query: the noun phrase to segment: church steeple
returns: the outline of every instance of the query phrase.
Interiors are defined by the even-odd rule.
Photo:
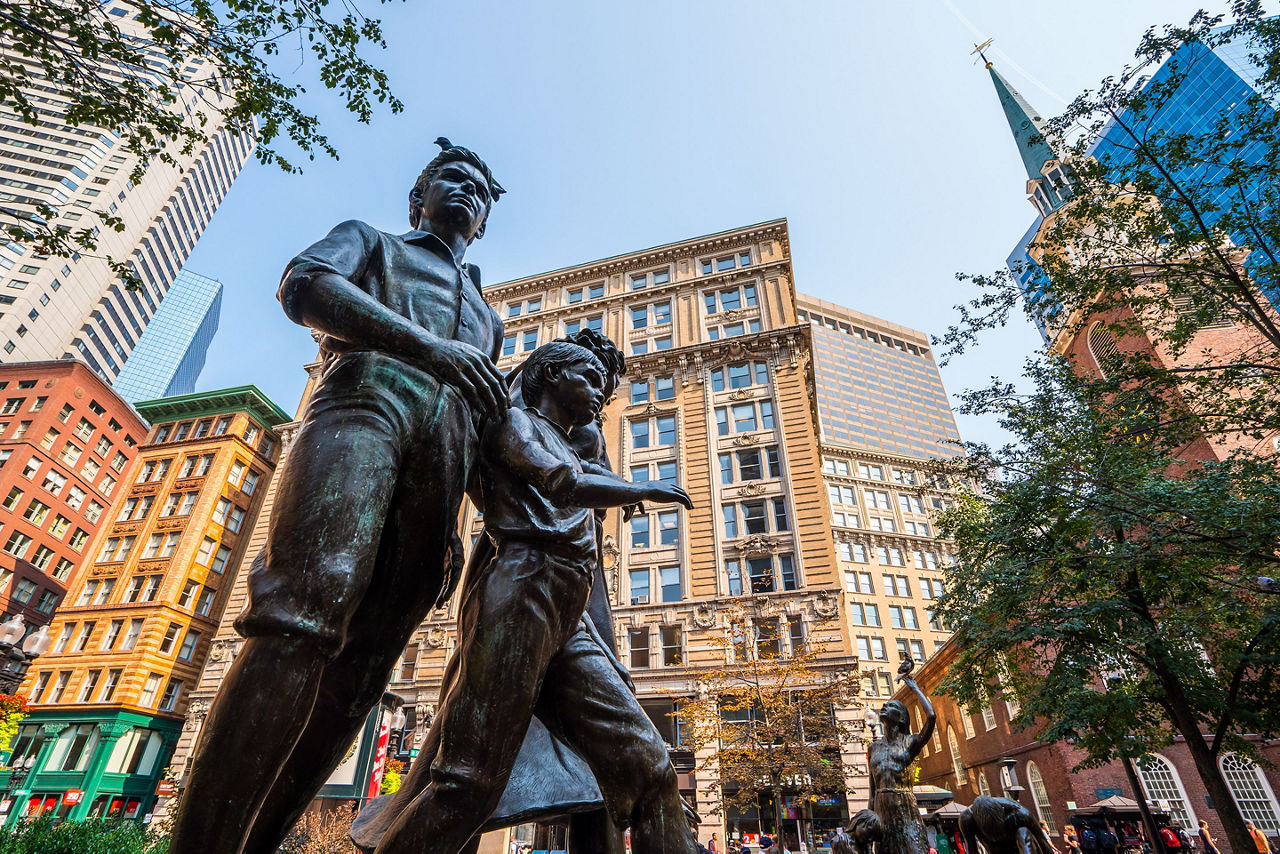
[[[1055,150],[1045,121],[1023,96],[994,68],[992,62],[986,58],[984,50],[992,43],[989,41],[974,47],[988,70],[1019,152],[1028,178],[1027,193],[1042,215],[1046,215],[1058,209],[1070,197],[1069,170]]]

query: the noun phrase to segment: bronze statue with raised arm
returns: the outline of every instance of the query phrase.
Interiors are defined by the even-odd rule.
[[[898,679],[913,691],[924,709],[925,725],[919,733],[911,733],[907,706],[896,699],[884,704],[879,716],[883,729],[882,738],[873,742],[868,749],[868,765],[871,788],[870,806],[879,818],[881,835],[876,847],[877,854],[929,854],[930,848],[912,788],[911,765],[927,743],[936,726],[936,715],[929,700],[910,675],[915,663],[908,657],[900,666]]]
[[[266,543],[249,576],[250,604],[235,625],[246,639],[208,715],[174,827],[170,854],[255,854],[273,851],[343,757],[386,685],[405,644],[433,605],[449,595],[461,565],[461,546],[454,527],[487,419],[502,418],[507,406],[505,385],[493,362],[502,341],[502,323],[481,294],[479,270],[463,260],[467,247],[483,234],[491,206],[503,191],[486,164],[471,151],[440,139],[441,152],[428,164],[409,193],[410,232],[394,236],[357,221],[344,222],[289,263],[277,294],[288,318],[319,333],[323,370],[283,465]]]

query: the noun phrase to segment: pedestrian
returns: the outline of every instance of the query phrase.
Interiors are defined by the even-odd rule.
[[[720,854],[720,850],[716,832],[713,833],[708,843],[707,848],[711,854]]]
[[[1265,834],[1257,828],[1255,826],[1252,821],[1246,821],[1246,828],[1253,840],[1258,854],[1269,854],[1272,850],[1271,846]]]
[[[1214,840],[1209,831],[1207,821],[1200,819],[1199,824],[1198,836],[1201,848],[1205,854],[1221,854]]]
[[[1064,828],[1063,835],[1063,843],[1066,848],[1067,854],[1080,854],[1080,844],[1075,829],[1073,825],[1068,825]]]
[[[1046,821],[1040,820],[1039,824],[1045,840],[1047,841],[1052,834]],[[1050,848],[1053,854],[1060,854],[1056,848],[1051,845]]]

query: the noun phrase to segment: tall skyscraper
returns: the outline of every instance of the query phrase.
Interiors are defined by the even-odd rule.
[[[202,669],[232,585],[229,572],[258,547],[250,537],[282,444],[274,428],[289,418],[255,388],[246,386],[143,402],[136,408],[152,425],[88,555],[87,569],[74,577],[68,599],[51,624],[52,648],[34,663],[21,692],[31,700],[32,712],[13,742],[13,755],[35,760],[25,785],[30,798],[17,800],[7,819],[53,813],[63,817],[140,817],[151,810],[159,782],[180,734],[191,691]],[[70,804],[61,796],[68,787],[82,790],[82,801]]]
[[[138,184],[129,179],[137,158],[123,150],[114,129],[65,122],[67,98],[49,86],[39,91],[40,124],[33,127],[9,109],[0,110],[0,203],[27,211],[38,200],[61,210],[54,224],[76,229],[98,227],[94,209],[107,211],[123,219],[124,231],[103,228],[98,235],[99,253],[129,263],[142,282],[141,290],[126,289],[102,258],[76,254],[70,258],[36,257],[34,250],[11,242],[0,244],[0,363],[78,357],[109,382],[115,379],[165,297],[194,246],[256,143],[250,135],[230,133],[215,110],[194,90],[180,90],[175,110],[201,110],[209,116],[208,141],[187,155],[173,150],[174,164],[153,160]],[[110,0],[101,7],[125,33],[138,26],[133,20],[134,10],[119,0]],[[206,60],[194,60],[185,73],[207,75],[210,70]]]
[[[812,297],[797,293],[798,320],[811,323],[820,436],[824,442],[922,458],[935,458],[955,455],[960,437],[927,334]]]
[[[117,393],[127,401],[134,402],[191,393],[205,364],[208,348],[218,328],[223,290],[222,282],[182,269],[114,383]]]
[[[1260,69],[1250,60],[1248,44],[1232,41],[1211,49],[1199,42],[1187,44],[1175,51],[1144,84],[1144,91],[1167,85],[1175,76],[1181,79],[1176,88],[1164,97],[1164,105],[1148,119],[1135,124],[1131,116],[1126,116],[1136,133],[1214,134],[1217,123],[1243,107],[1248,99],[1258,92]],[[1067,199],[1065,185],[1060,185],[1062,162],[1065,152],[1045,131],[1045,121],[1021,94],[988,63],[988,68],[1028,177],[1026,192],[1038,215],[1011,252],[1007,262],[1029,300],[1051,299],[1047,277],[1028,254],[1028,246],[1033,242],[1044,218],[1060,208]],[[1129,133],[1113,119],[1086,153],[1106,166],[1112,180],[1122,183],[1135,155]],[[1180,184],[1203,186],[1225,167],[1215,163],[1188,162],[1172,175]],[[1230,202],[1235,189],[1225,186],[1207,196],[1210,223],[1217,218],[1212,208]],[[1264,145],[1259,143],[1240,149],[1239,156],[1250,163],[1266,155]],[[1231,234],[1238,246],[1252,243],[1249,234]],[[1041,335],[1048,341],[1051,333],[1038,319]],[[1277,294],[1267,293],[1274,301]]]
[[[950,499],[950,490],[928,474],[930,459],[948,452],[938,442],[956,436],[925,335],[794,292],[786,221],[777,220],[582,264],[489,287],[484,293],[506,324],[499,368],[508,371],[539,345],[586,327],[600,331],[618,343],[627,357],[627,374],[604,414],[604,433],[613,466],[631,479],[674,479],[690,490],[694,511],[654,506],[624,522],[617,512],[606,517],[604,549],[619,654],[630,668],[641,703],[670,746],[683,793],[708,818],[703,831],[754,833],[772,821],[768,808],[712,818],[710,782],[671,714],[696,688],[699,675],[733,662],[711,639],[727,630],[732,601],[745,602],[752,655],[820,643],[823,668],[865,670],[864,689],[869,697],[888,697],[899,656],[928,657],[948,635],[928,614],[952,546],[937,537],[933,517]],[[419,738],[438,699],[443,668],[456,639],[456,600],[424,621],[394,672],[390,690],[405,698]],[[240,640],[226,619],[212,642],[228,649],[209,664],[193,697],[193,712],[172,764],[181,773],[199,734],[200,718]],[[819,836],[866,803],[866,776],[851,774],[847,789],[798,808],[803,831]],[[833,757],[858,766],[865,746],[858,739],[833,747]],[[459,534],[474,544],[484,520],[468,505]],[[824,370],[836,359],[859,383],[847,389]],[[242,600],[246,566],[242,565],[227,614]],[[335,781],[327,795],[351,797],[346,781]],[[841,709],[838,714],[861,721],[860,709]],[[410,731],[402,758],[416,745]],[[264,531],[270,506],[257,523]]]

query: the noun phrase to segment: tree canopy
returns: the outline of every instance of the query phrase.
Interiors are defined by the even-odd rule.
[[[955,631],[958,654],[943,688],[965,706],[982,706],[1001,683],[1019,699],[1019,723],[1035,724],[1043,741],[1069,740],[1087,753],[1086,765],[1098,765],[1122,755],[1140,757],[1183,737],[1229,831],[1244,829],[1215,762],[1224,751],[1256,756],[1255,740],[1280,735],[1280,598],[1257,579],[1280,571],[1280,473],[1272,461],[1244,455],[1209,461],[1185,460],[1149,430],[1152,413],[1125,406],[1075,374],[1063,359],[1047,359],[1027,367],[1035,390],[1022,396],[1001,385],[967,395],[971,411],[997,415],[1014,439],[1002,449],[971,445],[967,459],[951,464],[982,483],[980,493],[963,500],[939,520],[939,529],[956,543],[957,555],[936,613]]]
[[[784,790],[804,799],[820,795],[843,792],[848,769],[841,760],[840,745],[852,737],[847,711],[860,708],[858,672],[824,662],[823,650],[812,642],[784,653],[777,635],[768,631],[749,639],[747,618],[757,610],[749,600],[733,603],[724,634],[711,640],[727,653],[733,649],[732,662],[721,668],[710,668],[699,682],[698,696],[683,703],[677,714],[688,733],[687,743],[706,757],[698,768],[720,788],[721,800],[713,809],[717,814],[730,807],[742,810],[754,809],[765,795],[773,798],[775,828],[782,828],[781,805]],[[759,626],[777,627],[777,616],[758,621]]]
[[[403,105],[391,92],[387,74],[363,56],[370,47],[386,48],[381,23],[346,1],[335,11],[326,0],[118,0],[107,5],[96,0],[28,0],[24,2],[0,2],[0,110],[32,126],[52,118],[59,124],[86,125],[118,131],[125,149],[138,156],[132,178],[137,181],[152,161],[170,162],[205,141],[217,115],[231,132],[255,134],[257,160],[293,172],[300,171],[296,156],[339,155],[323,131],[318,117],[300,105],[306,85],[278,70],[294,54],[299,68],[310,59],[321,86],[337,92],[347,110],[362,122],[370,121],[377,102],[398,113]],[[55,256],[96,249],[95,231],[54,223],[58,207],[51,201],[27,207],[0,206],[0,225],[10,239]],[[96,212],[105,227],[123,229],[121,221],[105,210]]]

